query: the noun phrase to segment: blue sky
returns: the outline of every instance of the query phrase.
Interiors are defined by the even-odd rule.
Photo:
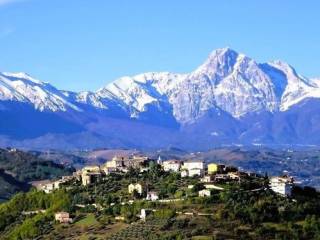
[[[159,1],[141,0],[112,0],[108,1],[96,0],[0,0],[0,71],[23,71],[41,80],[49,82],[61,89],[72,90],[96,90],[118,77],[150,71],[190,72],[203,62],[211,51],[217,48],[228,46],[261,62],[277,59],[284,60],[296,67],[297,71],[309,77],[320,76],[320,20],[319,16],[320,2],[316,0],[302,1],[284,0],[252,1],[228,0],[219,1],[209,0],[163,0]]]

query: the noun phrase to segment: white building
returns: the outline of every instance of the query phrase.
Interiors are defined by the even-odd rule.
[[[141,209],[141,212],[139,216],[141,220],[146,221],[147,216],[151,214],[152,212],[152,210],[146,209]]]
[[[43,185],[42,190],[46,193],[50,193],[55,189],[55,185],[54,182],[50,182],[48,183]]]
[[[207,189],[214,190],[224,190],[224,188],[216,186],[217,185],[211,184],[206,184],[203,186]]]
[[[184,161],[183,166],[183,167],[181,168],[186,169],[190,171],[192,169],[200,169],[204,170],[205,168],[205,166],[204,161],[200,160],[186,160],[188,161]]]
[[[225,180],[229,180],[230,178],[228,174],[216,174],[214,177],[216,181]]]
[[[204,175],[204,171],[205,170],[201,169],[195,168],[197,169],[191,169],[189,170],[185,169],[181,170],[180,174],[181,176],[182,177],[187,177],[202,176]]]
[[[182,166],[182,170],[187,172],[187,174],[183,173],[184,176],[190,176],[188,177],[198,176],[202,176],[204,175],[204,171],[205,167],[204,162],[201,160],[187,160],[186,162],[185,160]]]
[[[164,171],[169,172],[169,171],[178,172],[180,170],[181,162],[177,160],[166,160],[165,162],[164,160],[162,164]]]
[[[189,169],[188,172],[188,176],[190,177],[199,176],[203,176],[204,174],[204,170],[202,169],[196,168],[192,168],[194,169]]]
[[[146,198],[146,200],[155,201],[159,199],[158,193],[156,192],[148,192]]]
[[[210,197],[211,195],[211,191],[207,189],[202,189],[204,190],[200,190],[198,193],[200,198],[201,197]]]
[[[157,160],[157,164],[162,165],[163,162],[161,157],[160,154]]]
[[[135,190],[141,195],[143,192],[143,186],[141,184],[137,183],[138,184],[130,184],[128,187],[128,192],[131,193]]]
[[[270,180],[270,188],[275,192],[280,194],[284,196],[291,196],[292,192],[293,180],[293,178],[288,177],[284,176],[286,177],[272,177]]]
[[[55,181],[44,181],[37,185],[36,187],[38,190],[42,190],[43,191],[46,193],[50,193],[56,189],[59,189],[60,188],[60,184],[64,182],[65,181],[59,180]]]
[[[184,177],[188,177],[189,173],[188,175],[188,170],[182,170],[180,173],[181,177],[183,178]]]

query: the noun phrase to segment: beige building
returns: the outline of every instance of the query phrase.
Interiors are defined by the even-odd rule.
[[[86,186],[87,185],[95,182],[99,182],[102,178],[102,172],[99,166],[87,166],[82,169],[81,177],[82,185]]]
[[[59,212],[55,214],[55,220],[61,223],[72,223],[72,217],[71,219],[69,213],[65,212]]]
[[[163,161],[162,164],[164,171],[168,172],[170,171],[177,172],[179,171],[181,166],[181,162],[178,160],[165,160],[167,161]]]
[[[116,157],[113,157],[111,161],[107,161],[105,165],[106,168],[115,168],[115,169],[124,167],[124,157],[120,157],[114,156]]]
[[[84,166],[86,167],[82,168],[82,173],[85,172],[99,172],[100,170],[100,166]]]
[[[241,174],[238,172],[230,172],[227,174],[231,180],[240,180],[241,178]]]
[[[148,157],[144,156],[138,156],[135,155],[127,157],[122,157],[116,156],[112,158],[112,160],[106,162],[105,166],[104,167],[108,169],[116,169],[120,171],[127,171],[127,169],[131,167],[138,168],[144,167],[149,160],[150,160]]]
[[[209,183],[213,181],[214,179],[211,175],[207,175],[200,179],[201,182]]]
[[[51,193],[53,190],[58,189],[60,188],[62,184],[67,182],[71,180],[72,180],[73,176],[64,176],[60,179],[55,181],[51,180],[37,181],[32,183],[32,185],[36,187],[39,191],[43,191],[46,193]]]

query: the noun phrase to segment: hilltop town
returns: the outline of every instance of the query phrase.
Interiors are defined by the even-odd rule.
[[[139,155],[115,156],[110,160],[101,165],[86,166],[70,175],[53,180],[34,182],[34,189],[27,193],[18,194],[10,201],[0,205],[0,239],[125,239],[276,239],[293,239],[297,236],[301,239],[316,239],[318,235],[320,200],[319,194],[314,188],[297,186],[290,176],[273,176],[261,175],[251,172],[241,171],[237,168],[213,162],[207,163],[201,160],[193,159],[182,161],[175,159],[153,159]]]
[[[134,155],[127,157],[122,157],[116,156],[102,165],[87,166],[75,172],[70,176],[64,176],[60,179],[51,181],[43,181],[37,182],[33,185],[39,190],[49,193],[56,189],[58,189],[64,184],[74,180],[81,182],[83,186],[94,184],[98,184],[110,174],[125,174],[132,170],[138,171],[140,173],[149,171],[152,165],[156,165],[161,168],[164,172],[169,172],[179,174],[181,178],[194,178],[198,179],[198,183],[203,183],[206,190],[205,196],[210,196],[210,189],[222,190],[224,189],[213,183],[224,184],[232,182],[235,183],[243,181],[250,181],[253,179],[264,179],[265,176],[260,176],[251,172],[245,172],[239,171],[235,166],[226,166],[222,164],[214,163],[205,164],[204,160],[190,160],[182,161],[174,159],[165,160],[161,160],[161,156],[156,160],[151,159],[146,156],[138,156]],[[270,177],[269,185],[259,190],[264,190],[268,187],[273,191],[278,194],[289,197],[291,196],[293,185],[294,187],[294,179],[288,176]],[[143,188],[146,192],[148,197],[149,191],[144,188],[146,187],[138,183],[131,183],[128,187],[130,194],[135,190],[142,196]],[[203,194],[204,190],[199,191],[199,196]],[[158,200],[158,196],[156,192],[151,192],[154,196],[156,193]],[[187,187],[192,189],[192,184]]]

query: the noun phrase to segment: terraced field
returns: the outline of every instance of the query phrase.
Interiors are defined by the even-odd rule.
[[[150,237],[158,232],[161,228],[166,222],[166,220],[162,220],[158,219],[160,220],[151,220],[146,222],[146,223],[141,221],[132,224],[128,227],[114,234],[108,238],[106,239],[111,240],[134,240],[151,239]]]

